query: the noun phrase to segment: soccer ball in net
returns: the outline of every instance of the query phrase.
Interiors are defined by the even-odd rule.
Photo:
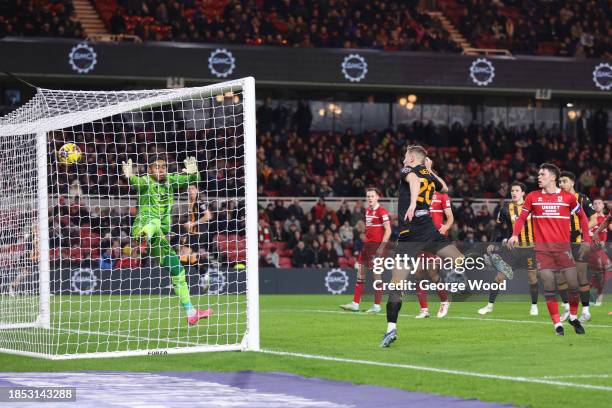
[[[59,163],[66,165],[70,165],[75,163],[79,161],[82,157],[82,153],[80,149],[77,145],[72,143],[68,143],[63,145],[57,152],[57,158]]]

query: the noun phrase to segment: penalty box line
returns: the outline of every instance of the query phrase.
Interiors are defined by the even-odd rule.
[[[311,313],[334,314],[349,316],[376,316],[359,312],[336,311],[328,310],[306,309],[289,309],[281,311],[270,309],[262,309],[261,311],[265,313]],[[550,324],[550,322],[542,321],[520,320],[493,318],[483,318],[463,316],[447,316],[442,319],[466,320],[498,322],[524,324]],[[595,324],[587,323],[586,327],[605,328],[612,328],[612,325]],[[401,317],[414,318],[414,315],[410,314],[400,314]]]
[[[269,349],[261,349],[260,353],[282,356],[343,363],[375,366],[395,368],[438,373],[487,379],[508,381],[524,383],[549,385],[563,387],[567,387],[612,392],[612,387],[587,384],[580,384],[543,378],[524,377],[490,374],[460,370],[448,369],[406,364],[391,363],[375,361],[344,358],[282,351]]]

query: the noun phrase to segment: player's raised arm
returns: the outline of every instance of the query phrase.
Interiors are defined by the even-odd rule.
[[[184,187],[190,183],[200,181],[200,175],[198,169],[197,162],[196,158],[191,156],[184,160],[184,167],[182,173],[168,174],[168,180],[172,183],[177,185],[180,187]]]
[[[448,193],[448,187],[444,180],[435,173],[432,168],[432,164],[433,164],[432,160],[428,157],[427,157],[424,164],[427,169],[429,172],[434,178],[436,182],[435,186],[437,191],[444,194]]]
[[[128,179],[130,185],[137,186],[137,187],[143,185],[147,183],[146,177],[140,177],[135,174],[134,164],[130,158],[127,162],[122,162],[122,173],[124,177]]]

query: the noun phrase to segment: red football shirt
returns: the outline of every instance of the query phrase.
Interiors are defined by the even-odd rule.
[[[597,225],[593,227],[591,231],[591,232],[593,236],[595,232],[599,227],[599,226],[609,217],[605,215],[598,215],[596,218],[597,221]],[[603,243],[607,241],[608,228],[606,228],[598,234],[599,236],[599,241]]]
[[[369,242],[378,243],[382,242],[384,234],[384,223],[389,223],[390,219],[387,210],[383,206],[379,204],[375,209],[366,208],[365,212],[366,222],[366,243]]]
[[[444,210],[451,207],[451,201],[447,194],[440,193],[436,191],[434,192],[430,206],[430,211],[433,222],[436,229],[440,229],[440,228],[444,223]],[[446,234],[448,234],[448,230]]]
[[[534,191],[528,194],[523,205],[521,216],[522,222],[516,222],[514,228],[513,235],[519,235],[525,218],[531,213],[533,226],[536,250],[561,251],[565,251],[569,248],[570,236],[570,221],[571,215],[580,211],[581,209],[574,194],[557,189],[556,193],[547,193],[542,190],[538,191]]]

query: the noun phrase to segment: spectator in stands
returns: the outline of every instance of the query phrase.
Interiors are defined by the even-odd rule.
[[[338,267],[338,255],[332,245],[332,242],[326,241],[323,248],[319,254],[319,263],[324,267]]]
[[[266,262],[273,267],[279,268],[280,266],[280,260],[278,252],[276,247],[272,247],[269,252],[266,256]]]
[[[304,241],[299,241],[296,247],[293,251],[292,262],[292,266],[301,268],[306,267],[312,266],[314,262],[314,255],[311,249],[305,246]]]

